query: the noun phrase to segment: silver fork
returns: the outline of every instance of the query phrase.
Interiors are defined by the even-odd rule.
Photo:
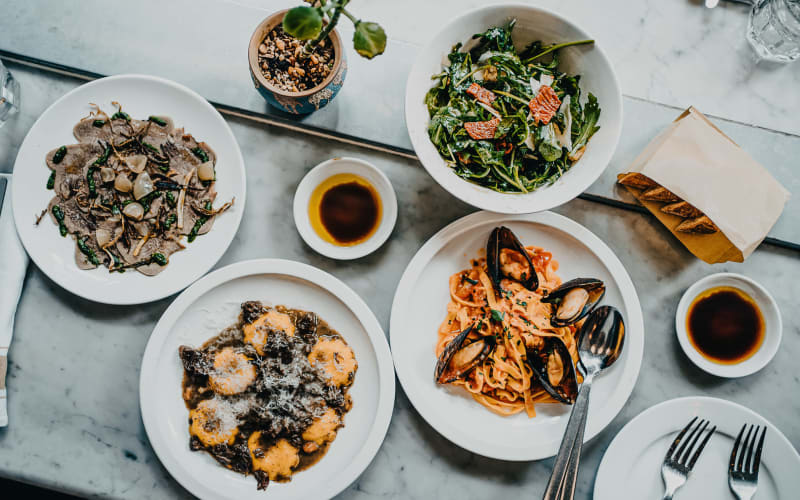
[[[671,500],[676,490],[685,484],[697,460],[710,438],[716,430],[716,426],[712,427],[706,434],[703,440],[697,445],[698,440],[708,426],[710,422],[706,420],[700,420],[691,432],[686,436],[696,421],[698,417],[694,417],[678,434],[666,454],[662,467],[662,478],[665,484],[664,500]]]
[[[751,425],[744,440],[741,439],[748,424],[744,424],[737,437],[731,454],[729,468],[729,487],[739,500],[750,500],[756,492],[761,457],[766,431],[766,425],[761,432],[761,436],[756,447],[755,443],[760,427]],[[737,461],[737,453],[741,444],[742,446]]]

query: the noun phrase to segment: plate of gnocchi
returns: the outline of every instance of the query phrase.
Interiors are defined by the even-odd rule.
[[[394,397],[394,371],[388,344],[378,320],[359,296],[338,279],[312,266],[279,259],[260,259],[233,264],[204,277],[181,294],[166,311],[154,329],[144,353],[140,382],[140,400],[143,422],[152,445],[163,465],[182,486],[203,499],[264,498],[265,491],[273,499],[331,498],[346,488],[370,463],[384,439],[392,413]]]

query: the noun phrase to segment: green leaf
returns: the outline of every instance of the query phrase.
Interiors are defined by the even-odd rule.
[[[353,39],[354,47],[359,54],[363,57],[370,59],[383,53],[386,47],[387,37],[382,27],[376,23],[372,22],[357,22]]]
[[[470,51],[472,58],[476,60],[484,51],[491,50],[505,52],[510,52],[514,51],[514,47],[511,33],[516,22],[515,19],[503,26],[493,27],[482,33],[473,35],[472,39],[479,39],[478,44]]]
[[[318,10],[307,6],[299,6],[289,10],[284,17],[283,22],[283,30],[290,35],[301,40],[307,40],[315,38],[320,32],[322,28],[322,18]]]
[[[576,151],[586,144],[594,133],[595,133],[601,128],[596,125],[601,111],[598,105],[596,97],[592,93],[588,93],[588,100],[585,106],[583,114],[583,121],[580,125],[577,137],[573,141],[573,145],[572,152]]]
[[[562,150],[555,133],[552,122],[545,126],[542,126],[537,129],[538,149],[539,152],[545,161],[550,162],[554,161],[561,157],[562,153]]]
[[[504,318],[505,314],[505,312],[500,311],[493,309],[491,309],[491,316],[493,321],[498,322],[502,322]]]

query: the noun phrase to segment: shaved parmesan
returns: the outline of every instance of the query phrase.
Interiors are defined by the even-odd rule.
[[[571,95],[566,95],[560,107],[559,111],[563,113],[565,118],[564,130],[556,129],[556,137],[560,144],[570,150],[572,149],[572,140],[571,135],[572,123],[572,119],[570,103],[571,99]]]
[[[497,110],[490,106],[482,102],[478,101],[476,101],[478,105],[479,105],[485,109],[498,119],[502,119],[502,116]]]

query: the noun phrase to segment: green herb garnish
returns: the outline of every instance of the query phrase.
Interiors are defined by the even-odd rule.
[[[176,222],[177,218],[175,214],[171,214],[165,219],[164,226],[163,226],[166,230],[170,229],[171,225]]]
[[[158,148],[144,141],[141,141],[141,144],[147,149],[156,153],[159,153],[160,155],[161,151]]]
[[[127,121],[131,121],[131,117],[126,113],[121,111],[117,111],[111,118],[112,120],[119,119],[123,119]]]
[[[99,167],[93,165],[88,168],[86,176],[87,180],[87,184],[89,192],[88,194],[91,199],[97,196],[96,183],[94,175],[99,169]]]
[[[198,233],[202,226],[209,220],[210,216],[203,215],[196,220],[193,226],[188,235],[187,240],[190,243],[194,241],[198,235]],[[212,205],[209,200],[205,205],[205,210],[212,210]]]
[[[140,199],[138,201],[143,207],[145,215],[149,211],[152,203],[156,198],[163,193],[160,191],[153,191],[144,196]]]
[[[88,236],[83,238],[78,238],[77,243],[79,250],[87,257],[88,261],[94,265],[99,265],[100,262],[95,253],[86,243]]]
[[[109,158],[112,151],[110,144],[106,144],[104,151],[93,163],[93,165],[98,166],[106,164]]]
[[[59,164],[64,158],[67,152],[67,150],[66,146],[62,146],[57,149],[52,158],[53,163],[55,164]]]
[[[151,116],[147,119],[150,121],[157,124],[158,125],[163,127],[167,125],[166,121],[158,117],[154,116]]]
[[[93,126],[97,128],[102,128],[105,124],[106,122],[103,120],[94,120],[93,122]]]
[[[166,196],[166,200],[169,206],[173,208],[177,205],[177,201],[172,191],[167,191]]]
[[[473,285],[477,285],[478,283],[478,281],[473,279],[468,278],[466,274],[465,273],[462,277],[461,281],[462,283],[466,281],[467,282]]]
[[[166,266],[168,264],[168,260],[167,259],[163,254],[157,252],[152,254],[150,260],[154,263],[158,264],[162,266]]]
[[[65,217],[63,211],[59,205],[54,205],[51,210],[52,213],[56,220],[58,224],[60,233],[63,238],[68,234],[67,228],[64,222]]]
[[[56,176],[56,172],[52,171],[50,175],[46,184],[46,189],[50,190],[54,189],[54,187]]]
[[[191,149],[192,153],[199,159],[203,162],[207,162],[209,159],[208,155],[203,149],[199,147],[194,147],[196,148]]]
[[[493,321],[498,322],[502,322],[505,316],[505,312],[500,311],[493,309],[491,309],[491,316]]]

